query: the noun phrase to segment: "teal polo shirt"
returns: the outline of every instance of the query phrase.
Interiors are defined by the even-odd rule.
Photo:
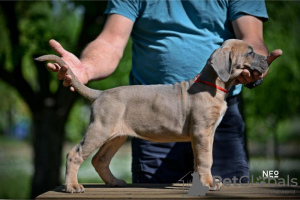
[[[215,49],[219,48],[225,40],[235,38],[232,25],[232,21],[244,15],[251,15],[260,18],[264,21],[268,18],[265,2],[260,0],[250,1],[252,0],[206,0],[121,0],[110,0],[108,4],[105,14],[118,14],[126,17],[133,21],[134,24],[131,36],[133,42],[132,51],[132,68],[130,76],[130,83],[147,85],[152,84],[172,84],[193,78],[202,70],[211,54]],[[237,95],[241,90],[242,85],[236,85],[231,90],[231,95]]]

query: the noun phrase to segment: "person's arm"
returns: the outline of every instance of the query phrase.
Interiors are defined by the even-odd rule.
[[[280,50],[275,50],[270,54],[269,54],[263,39],[263,22],[259,19],[253,16],[249,15],[245,15],[245,16],[240,17],[233,21],[232,23],[234,31],[235,34],[237,39],[239,39],[243,40],[247,42],[254,48],[255,52],[260,54],[263,55],[268,56],[268,63],[269,65],[278,57],[282,55],[282,51]],[[254,82],[266,76],[268,72],[268,69],[264,74],[260,75],[258,72],[254,72],[253,75],[247,70],[243,70],[241,74],[237,79],[236,85],[237,84],[246,84]]]
[[[113,14],[108,16],[108,18],[103,30],[100,35],[85,48],[82,53],[80,60],[75,56],[71,53],[65,50],[59,43],[54,40],[50,40],[49,44],[63,59],[68,65],[79,79],[79,80],[85,84],[92,80],[97,80],[105,78],[112,74],[115,70],[119,63],[119,62],[123,55],[123,53],[131,33],[133,25],[133,22],[129,19],[123,16],[117,14]],[[71,80],[71,76],[66,76],[67,66],[62,66],[54,65],[49,63],[48,66],[51,70],[57,72],[58,79],[63,80],[66,87],[70,86]],[[74,88],[71,87],[71,90],[74,91]]]

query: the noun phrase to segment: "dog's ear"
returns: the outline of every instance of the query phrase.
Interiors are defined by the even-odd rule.
[[[231,52],[231,48],[225,47],[221,47],[214,51],[209,60],[209,64],[213,67],[214,70],[217,74],[221,81],[226,82],[228,81],[231,73],[232,67]]]

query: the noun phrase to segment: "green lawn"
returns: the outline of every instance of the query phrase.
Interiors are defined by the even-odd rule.
[[[32,157],[30,145],[28,143],[16,141],[6,141],[1,141],[0,144],[0,199],[5,198],[3,199],[10,198],[30,198],[30,193],[31,177],[33,173]]]
[[[30,191],[31,180],[33,173],[32,155],[31,146],[26,142],[5,140],[4,142],[1,138],[0,145],[0,199],[26,199],[30,198]],[[110,167],[114,175],[118,178],[124,179],[127,183],[131,183],[131,152],[130,143],[125,143],[117,153],[113,159],[111,163]],[[91,163],[92,154],[81,166],[79,170],[78,176],[79,182],[84,183],[103,183],[94,169]],[[65,161],[65,156],[70,149],[75,145],[73,144],[66,144],[64,147],[64,153],[63,157]],[[61,169],[62,175],[62,184],[64,181],[65,167],[65,163],[64,161]]]

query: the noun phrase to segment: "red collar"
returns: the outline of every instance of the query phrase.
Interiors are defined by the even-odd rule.
[[[219,90],[225,93],[228,93],[229,91],[214,84],[213,83],[201,80],[200,79],[199,74],[197,78],[194,82],[194,83],[198,82],[203,83],[218,89]]]

